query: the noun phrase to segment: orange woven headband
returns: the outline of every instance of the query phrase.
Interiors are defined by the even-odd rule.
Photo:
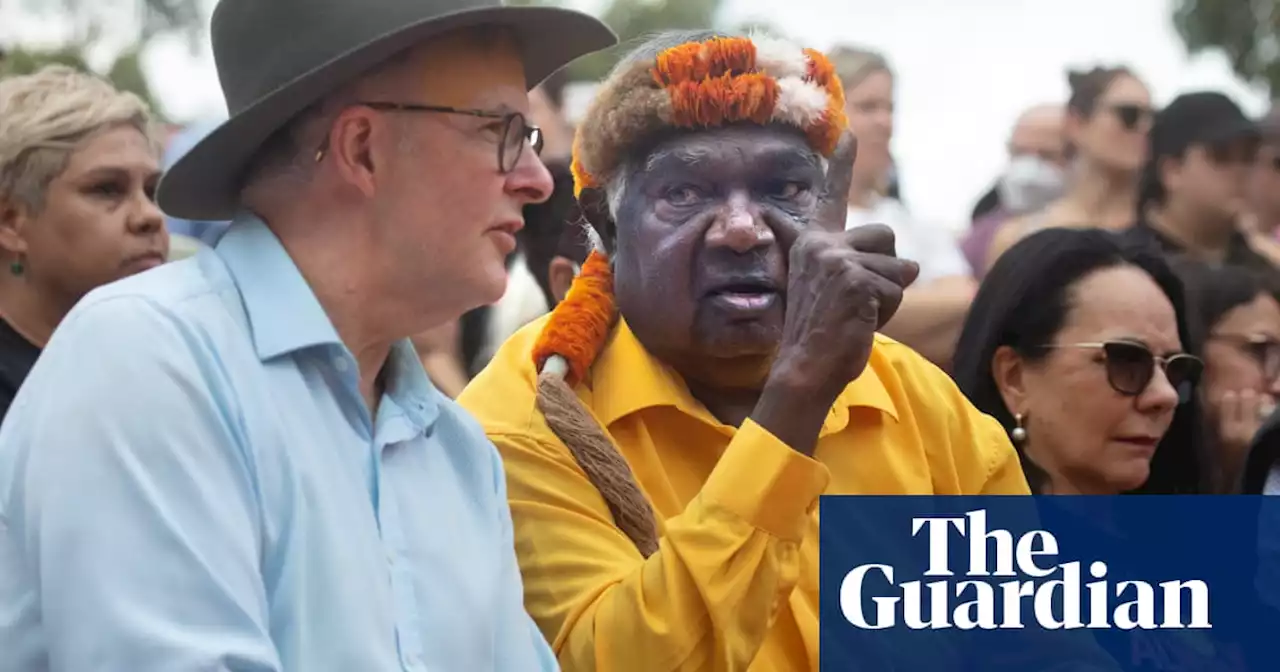
[[[572,165],[576,196],[585,188],[599,188],[619,166],[627,145],[664,127],[707,128],[736,122],[779,123],[802,129],[814,150],[829,157],[847,125],[843,89],[830,61],[818,51],[771,38],[713,38],[707,41],[686,43],[661,52],[653,63],[640,62],[618,73],[603,85],[575,136]]]

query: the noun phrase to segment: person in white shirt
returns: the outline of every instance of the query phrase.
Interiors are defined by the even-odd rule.
[[[858,140],[858,149],[849,196],[847,227],[852,228],[869,223],[883,223],[895,231],[897,256],[919,262],[920,278],[906,292],[902,305],[882,332],[911,347],[944,369],[949,365],[958,336],[977,286],[955,236],[944,227],[915,219],[901,202],[886,195],[887,180],[891,165],[889,147],[893,132],[894,86],[893,75],[885,58],[874,52],[842,45],[833,50],[830,57],[844,86],[850,128]]]

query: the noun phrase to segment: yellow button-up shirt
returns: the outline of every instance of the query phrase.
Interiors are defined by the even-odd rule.
[[[974,409],[946,374],[903,345],[878,337],[865,372],[846,388],[829,412],[812,459],[792,449],[750,420],[737,428],[720,423],[690,393],[680,376],[650,355],[621,321],[577,394],[613,438],[654,509],[661,535],[660,550],[646,560],[616,526],[603,499],[535,407],[536,376],[530,353],[545,318],[514,334],[459,399],[478,419],[504,458],[526,606],[554,648],[564,670],[615,672],[717,671],[786,672],[818,669],[818,497],[823,494],[1029,494],[1013,446],[998,422]]]

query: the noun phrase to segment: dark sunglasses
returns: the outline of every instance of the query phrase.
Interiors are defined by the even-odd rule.
[[[1149,107],[1135,104],[1117,104],[1110,106],[1110,110],[1120,122],[1125,129],[1129,131],[1133,131],[1138,127],[1140,123],[1147,121],[1152,117],[1153,113]]]
[[[1280,379],[1280,341],[1263,336],[1250,336],[1235,334],[1211,334],[1210,339],[1230,344],[1254,360],[1263,372],[1266,381],[1271,382]]]
[[[543,134],[539,127],[529,124],[523,114],[516,112],[500,112],[472,109],[463,109],[450,107],[377,101],[361,101],[354,104],[381,111],[392,112],[429,113],[460,115],[501,121],[497,157],[499,171],[504,174],[512,171],[518,163],[526,143],[530,146],[536,155],[540,155],[544,142]],[[315,158],[318,163],[323,158],[327,147],[327,138],[317,152]]]
[[[1138,396],[1145,391],[1153,379],[1157,365],[1162,368],[1169,382],[1178,392],[1180,404],[1189,400],[1194,387],[1198,382],[1203,369],[1203,362],[1193,355],[1181,353],[1164,357],[1156,355],[1144,345],[1125,341],[1111,341],[1098,343],[1059,344],[1043,346],[1050,349],[1075,348],[1102,350],[1108,383],[1115,391],[1126,396]]]

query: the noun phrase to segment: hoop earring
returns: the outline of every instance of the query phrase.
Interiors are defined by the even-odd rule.
[[[1010,438],[1015,445],[1020,445],[1026,441],[1027,433],[1023,425],[1024,415],[1018,412],[1015,416],[1015,426],[1010,432]]]

